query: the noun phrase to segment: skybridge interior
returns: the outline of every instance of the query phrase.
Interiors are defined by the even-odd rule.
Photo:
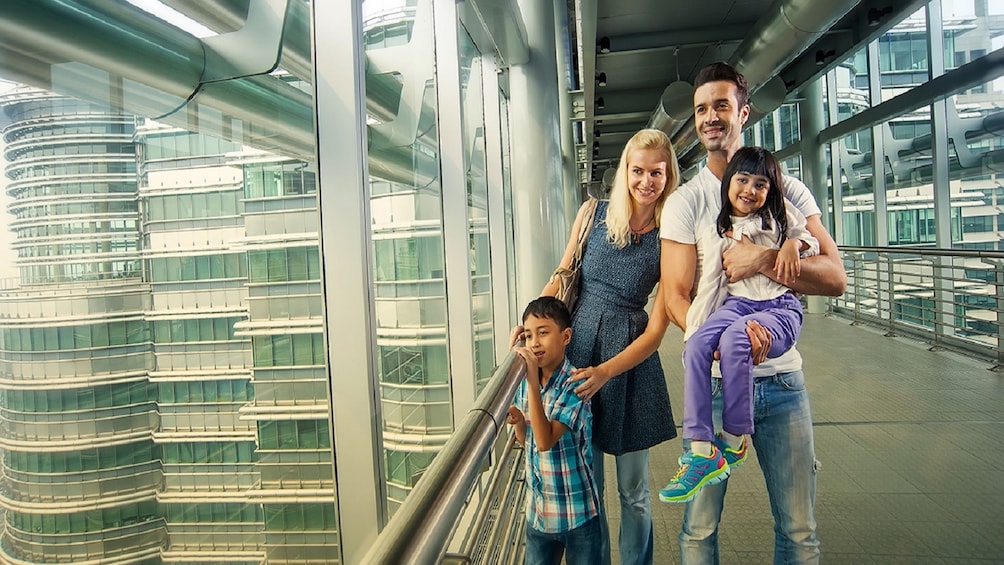
[[[753,92],[744,143],[766,147],[812,190],[844,261],[849,283],[842,297],[804,297],[808,320],[799,343],[811,398],[819,469],[816,511],[822,555],[830,563],[989,563],[1004,560],[1002,327],[1004,304],[1004,0],[707,0],[698,4],[652,0],[3,0],[0,4],[0,99],[8,264],[0,289],[0,563],[361,564],[396,515],[458,533],[440,555],[444,562],[519,562],[519,504],[496,504],[485,518],[412,514],[407,501],[430,467],[512,359],[508,332],[559,263],[579,204],[608,193],[623,145],[641,127],[660,128],[672,138],[684,180],[701,170],[704,154],[693,127],[692,80],[703,65],[726,60],[746,75]],[[760,470],[752,463],[731,478],[720,539],[722,563],[766,563],[772,558],[773,524]],[[681,507],[654,498],[656,563],[677,563]],[[660,351],[676,417],[682,415],[681,331],[671,326]],[[653,493],[675,473],[681,442],[672,439],[652,451]],[[477,476],[510,459],[503,431]],[[617,533],[616,487],[607,479],[612,532]],[[504,539],[467,535],[481,525]]]

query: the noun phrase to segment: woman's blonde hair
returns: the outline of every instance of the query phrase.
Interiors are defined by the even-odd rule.
[[[606,219],[609,241],[618,248],[624,248],[630,243],[632,234],[629,222],[634,209],[634,203],[629,188],[628,158],[636,150],[661,150],[666,158],[666,186],[656,204],[655,213],[655,227],[659,228],[662,209],[667,198],[678,187],[680,175],[678,163],[671,141],[665,132],[657,129],[643,129],[634,134],[627,142],[622,152],[611,191]]]

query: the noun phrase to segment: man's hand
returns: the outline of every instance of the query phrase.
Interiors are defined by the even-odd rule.
[[[771,269],[774,265],[776,250],[755,244],[746,235],[723,253],[722,260],[723,268],[731,283],[735,283],[762,272],[766,269]]]
[[[751,343],[751,351],[752,361],[754,365],[758,365],[766,359],[771,347],[772,341],[772,336],[768,330],[754,320],[747,321],[746,331]]]

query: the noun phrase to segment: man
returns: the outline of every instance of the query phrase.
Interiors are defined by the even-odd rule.
[[[765,360],[771,337],[764,328],[754,323],[748,328],[755,363],[754,404],[755,434],[751,437],[764,475],[775,523],[775,563],[818,563],[819,551],[814,515],[815,487],[815,464],[811,415],[799,354],[794,347],[779,357]],[[727,63],[714,63],[701,70],[696,78],[694,96],[695,125],[698,136],[707,151],[707,166],[668,198],[661,220],[661,285],[670,319],[686,331],[687,316],[701,262],[696,244],[698,235],[709,225],[713,225],[721,208],[721,179],[730,158],[742,145],[742,128],[749,116],[748,87],[744,77]],[[799,293],[837,296],[844,291],[846,278],[836,244],[820,222],[820,211],[807,187],[795,178],[785,176],[785,196],[807,219],[806,229],[819,241],[820,254],[802,261],[800,276],[786,285]],[[718,530],[728,481],[705,487],[686,507],[680,535],[681,561],[686,565],[719,563]],[[777,251],[743,240],[723,254],[723,268],[733,283],[760,272],[777,281],[773,268]],[[716,403],[716,421],[720,416],[720,381],[716,379],[712,386]]]

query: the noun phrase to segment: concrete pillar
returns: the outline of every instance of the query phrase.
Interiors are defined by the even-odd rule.
[[[825,153],[818,141],[818,134],[825,127],[821,77],[804,86],[800,91],[799,114],[799,124],[801,135],[802,180],[811,190],[822,212],[821,219],[825,228],[831,230],[830,214],[828,208],[828,192],[826,180],[826,170]],[[807,296],[808,313],[826,313],[826,297],[818,296]]]

